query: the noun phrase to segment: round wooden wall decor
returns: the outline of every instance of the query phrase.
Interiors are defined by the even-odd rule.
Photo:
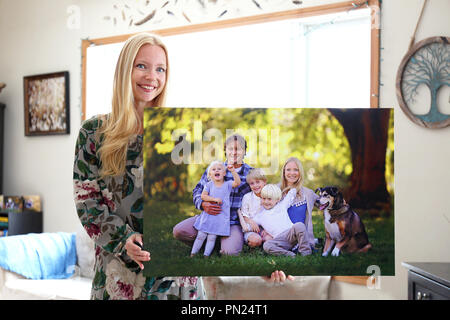
[[[450,125],[450,114],[441,113],[437,101],[437,94],[440,89],[445,86],[450,86],[450,37],[441,36],[443,37],[431,37],[418,42],[409,50],[401,62],[397,73],[396,84],[396,92],[398,101],[402,110],[414,123],[427,128],[442,128]],[[430,92],[431,99],[429,108],[426,114],[416,114],[412,112],[409,106],[414,102],[416,97],[419,93],[418,89],[424,84]]]

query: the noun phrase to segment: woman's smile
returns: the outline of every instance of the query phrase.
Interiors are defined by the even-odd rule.
[[[295,162],[293,161],[292,161],[287,164],[286,163],[284,174],[286,180],[289,186],[297,182],[300,176],[300,171]]]
[[[138,86],[144,90],[145,91],[150,93],[151,92],[154,90],[155,90],[156,87],[155,86],[147,85],[138,84]]]

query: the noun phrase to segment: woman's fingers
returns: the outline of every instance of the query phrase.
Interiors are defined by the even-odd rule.
[[[126,251],[128,256],[134,261],[138,264],[141,269],[144,269],[144,266],[142,262],[151,260],[150,257],[150,253],[147,251],[142,250],[143,243],[142,239],[142,235],[138,234],[132,234],[127,240],[125,246]]]
[[[277,278],[279,282],[285,282],[287,280],[291,281],[295,280],[295,277],[290,275],[285,276],[287,275],[282,271],[278,271],[278,276]]]
[[[149,261],[150,259],[150,253],[146,251],[144,251],[139,248],[139,251],[129,251],[127,252],[130,257],[135,260],[145,261]]]
[[[276,271],[273,272],[270,277],[262,277],[265,281],[274,283],[275,284],[281,284],[288,280],[292,281],[296,278],[290,275],[286,276],[284,272],[276,270]]]
[[[271,278],[275,284],[276,283],[284,282],[285,278],[284,272],[280,271],[274,271],[271,276]],[[283,281],[283,276],[284,276],[284,280]]]

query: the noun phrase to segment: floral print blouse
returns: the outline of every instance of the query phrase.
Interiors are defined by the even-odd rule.
[[[128,237],[135,233],[143,233],[143,158],[142,151],[143,135],[135,135],[131,137],[128,145],[126,171],[124,175],[104,178],[99,178],[100,158],[97,152],[103,140],[103,136],[99,135],[98,130],[107,116],[94,117],[84,122],[81,126],[76,144],[73,176],[74,186],[74,197],[78,215],[84,228],[95,243],[95,274],[92,286],[91,299],[199,299],[198,286],[199,282],[197,277],[170,277],[160,278],[144,277],[140,268],[126,253],[124,246]]]

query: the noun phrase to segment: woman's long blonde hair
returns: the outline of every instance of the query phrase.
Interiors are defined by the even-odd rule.
[[[283,193],[284,194],[289,191],[292,187],[289,187],[287,181],[285,177],[285,169],[286,165],[290,162],[295,162],[299,170],[299,178],[296,183],[292,186],[297,189],[297,193],[300,197],[301,195],[301,189],[303,185],[304,179],[304,170],[301,162],[298,158],[294,157],[289,157],[286,161],[283,166],[281,172],[281,189]]]
[[[166,84],[159,96],[155,98],[154,106],[159,107],[165,105],[167,83],[169,74],[168,53],[166,47],[158,36],[147,33],[140,33],[129,38],[125,43],[121,51],[116,67],[114,76],[112,100],[112,111],[111,113],[100,129],[99,133],[104,135],[104,139],[99,150],[101,163],[100,175],[103,177],[108,176],[115,176],[124,174],[125,170],[127,152],[127,148],[130,136],[138,134],[144,120],[140,118],[134,105],[134,98],[132,89],[131,76],[135,58],[140,48],[145,44],[156,45],[160,47],[165,51],[167,64],[166,67]]]

